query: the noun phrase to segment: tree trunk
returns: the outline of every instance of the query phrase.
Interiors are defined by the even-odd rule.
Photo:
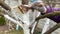
[[[0,5],[7,10],[11,10],[11,8],[6,4],[5,3],[5,2],[0,0]]]
[[[60,27],[60,23],[57,24],[53,27],[49,29],[49,30],[44,33],[45,34],[50,34],[54,31]]]
[[[30,34],[30,30],[28,25],[24,24],[23,31],[24,29],[24,34]]]

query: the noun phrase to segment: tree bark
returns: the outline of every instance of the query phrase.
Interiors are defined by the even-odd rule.
[[[22,0],[22,4],[26,4],[26,6],[29,2],[29,0]]]
[[[48,14],[42,15],[36,18],[36,22],[37,21],[40,19],[47,17],[56,16],[60,15],[60,12],[53,12]],[[46,32],[44,33],[46,34],[50,34],[58,28],[60,27],[60,23],[57,24]]]
[[[0,5],[7,10],[11,10],[11,9],[4,1],[0,0]]]
[[[49,29],[49,30],[44,33],[45,34],[50,34],[54,31],[60,27],[60,23],[57,24],[53,27]]]
[[[53,13],[44,14],[46,15],[41,15],[35,19],[35,21],[39,21],[37,20],[47,17],[55,16],[60,15],[60,12],[51,12]],[[32,23],[32,24],[33,25],[35,22]],[[31,27],[31,26],[30,25],[30,27]]]
[[[60,15],[60,12],[53,12],[48,14],[42,15],[41,15],[35,19],[36,20],[31,24],[30,29],[31,27],[35,22],[36,21],[38,21],[40,19],[47,17],[55,16]]]
[[[44,14],[46,15],[41,15],[34,20],[36,21],[40,19],[47,17],[56,16],[60,15],[60,12],[51,12],[53,13]]]

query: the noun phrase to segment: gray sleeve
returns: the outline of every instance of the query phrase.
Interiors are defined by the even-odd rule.
[[[33,8],[41,12],[44,12],[45,10],[45,8],[44,7],[40,7],[34,6]]]

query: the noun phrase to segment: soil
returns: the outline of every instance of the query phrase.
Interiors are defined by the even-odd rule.
[[[2,31],[9,30],[9,29],[8,25],[2,25],[4,26],[0,26],[0,31]]]

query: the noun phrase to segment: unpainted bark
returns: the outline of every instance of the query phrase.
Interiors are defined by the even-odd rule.
[[[11,9],[4,1],[0,0],[0,6],[1,6],[7,10],[11,10]]]
[[[59,16],[60,14],[60,12],[53,12],[43,15],[41,15],[34,20],[36,21],[43,18],[48,17],[55,16]]]
[[[22,4],[26,4],[26,6],[29,2],[29,0],[22,0]]]

